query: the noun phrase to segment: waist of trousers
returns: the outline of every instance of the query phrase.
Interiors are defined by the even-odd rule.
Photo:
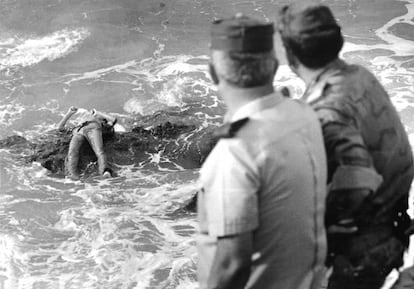
[[[75,134],[80,134],[84,135],[88,133],[89,131],[94,130],[102,130],[102,128],[101,124],[97,121],[87,121],[83,123],[78,127],[74,131]]]

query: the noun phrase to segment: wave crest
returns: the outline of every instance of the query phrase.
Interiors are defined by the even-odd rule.
[[[90,32],[85,28],[79,28],[74,30],[65,29],[57,31],[42,37],[36,37],[32,38],[28,37],[17,37],[5,39],[0,39],[0,70],[16,66],[20,66],[24,67],[33,65],[39,63],[44,60],[54,61],[56,59],[61,58],[76,50],[80,43],[90,35]]]

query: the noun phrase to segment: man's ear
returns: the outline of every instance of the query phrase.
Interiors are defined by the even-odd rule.
[[[212,63],[209,63],[208,66],[209,66],[209,70],[210,76],[214,84],[217,85],[219,84],[219,79],[216,72],[214,67]]]

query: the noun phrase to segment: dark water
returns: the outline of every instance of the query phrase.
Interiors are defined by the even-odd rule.
[[[289,1],[227,1],[177,0],[173,1],[131,0],[49,0],[0,0],[0,138],[16,134],[34,140],[53,127],[71,105],[115,113],[121,121],[118,130],[129,130],[140,115],[150,115],[159,110],[192,111],[201,129],[219,124],[224,108],[214,91],[207,74],[208,44],[208,25],[214,19],[240,12],[265,20],[274,20],[278,8]],[[147,162],[130,166],[118,166],[120,177],[112,180],[92,180],[76,183],[52,176],[37,163],[25,164],[8,150],[0,150],[0,288],[120,288],[197,288],[195,273],[197,258],[194,245],[195,215],[172,215],[194,192],[198,169],[184,169],[179,166],[167,169],[159,164],[170,161],[161,154],[149,154]],[[330,5],[342,26],[347,42],[342,54],[347,61],[364,64],[381,79],[401,114],[411,140],[414,141],[413,97],[414,93],[414,1],[375,0],[320,1]],[[303,89],[303,85],[283,64],[278,71],[276,85],[287,85],[297,97]],[[73,120],[82,117],[83,109]]]

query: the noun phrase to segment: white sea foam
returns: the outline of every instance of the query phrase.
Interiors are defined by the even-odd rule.
[[[159,110],[174,106],[181,106],[185,104],[184,100],[195,96],[202,97],[209,93],[212,86],[210,82],[207,70],[207,56],[177,55],[173,56],[160,56],[148,58],[140,60],[134,60],[108,67],[98,69],[77,74],[69,74],[62,76],[61,81],[69,87],[77,82],[91,82],[96,81],[113,83],[113,80],[109,79],[111,74],[116,73],[129,75],[133,80],[124,83],[135,86],[131,90],[133,96],[124,103],[124,109],[127,113],[147,115]]]
[[[396,35],[390,31],[393,25],[398,24],[405,24],[414,25],[414,0],[403,1],[407,9],[407,13],[392,19],[384,25],[376,30],[375,33],[385,43],[371,44],[356,44],[349,40],[345,44],[341,54],[362,51],[370,51],[376,49],[381,49],[390,51],[391,55],[373,57],[370,61],[369,69],[379,78],[381,82],[390,93],[392,97],[393,102],[400,111],[407,107],[414,106],[411,101],[407,101],[404,97],[412,97],[414,94],[414,88],[412,84],[414,83],[414,72],[412,69],[403,67],[403,63],[408,60],[396,60],[395,56],[401,57],[414,56],[414,41]]]
[[[27,262],[25,255],[21,253],[18,247],[18,240],[12,236],[1,234],[0,237],[0,288],[18,288],[19,284],[19,275],[21,275],[19,268],[20,262]]]
[[[405,0],[399,2],[404,2],[407,9],[407,13],[403,15],[396,17],[392,19],[384,25],[376,30],[375,34],[386,43],[370,44],[365,45],[361,44],[355,44],[348,40],[345,44],[342,53],[353,51],[360,51],[376,49],[384,49],[393,51],[395,55],[402,56],[412,56],[414,53],[414,41],[400,37],[395,35],[389,31],[392,26],[396,24],[400,24],[404,23],[414,25],[414,0]]]
[[[288,65],[280,65],[278,68],[277,73],[274,80],[274,83],[277,88],[283,87],[283,86],[288,88],[292,98],[299,98],[303,94],[305,87],[304,82],[298,78],[298,76],[292,72]]]
[[[146,174],[141,171],[136,171],[126,178],[121,188],[112,186],[105,190],[106,185],[102,182],[98,184],[85,184],[83,189],[78,190],[76,195],[84,200],[82,207],[64,209],[60,213],[60,220],[54,225],[54,229],[74,233],[73,237],[63,242],[55,249],[46,253],[54,257],[47,260],[48,267],[56,266],[56,262],[65,262],[65,271],[71,268],[70,274],[60,273],[57,277],[61,283],[66,285],[70,282],[84,282],[84,288],[95,288],[100,282],[104,282],[104,288],[153,288],[154,284],[159,288],[194,288],[195,264],[194,260],[195,252],[194,241],[191,236],[195,225],[195,218],[188,218],[169,220],[165,216],[166,212],[170,212],[178,207],[173,201],[181,201],[192,192],[193,187],[187,183],[181,185],[178,178],[174,178],[175,184],[169,182],[170,175],[162,173],[158,175]],[[142,192],[136,190],[138,179],[143,179],[151,188],[141,188]],[[125,166],[124,175],[134,168]],[[94,272],[87,276],[83,276],[83,271]],[[35,282],[36,279],[25,278],[27,282]],[[48,280],[44,278],[45,282],[51,283],[54,278]],[[50,272],[48,276],[54,276],[57,272]],[[191,230],[186,235],[186,230]]]
[[[6,126],[11,124],[12,123],[16,120],[22,117],[22,114],[25,109],[26,108],[22,105],[18,103],[11,103],[7,104],[0,104],[0,125],[4,125]]]
[[[80,43],[89,36],[90,32],[84,28],[79,28],[74,30],[65,29],[43,36],[22,36],[0,40],[0,70],[1,70],[15,66],[30,66],[38,63],[44,60],[52,61],[59,58],[63,57],[76,50]]]

